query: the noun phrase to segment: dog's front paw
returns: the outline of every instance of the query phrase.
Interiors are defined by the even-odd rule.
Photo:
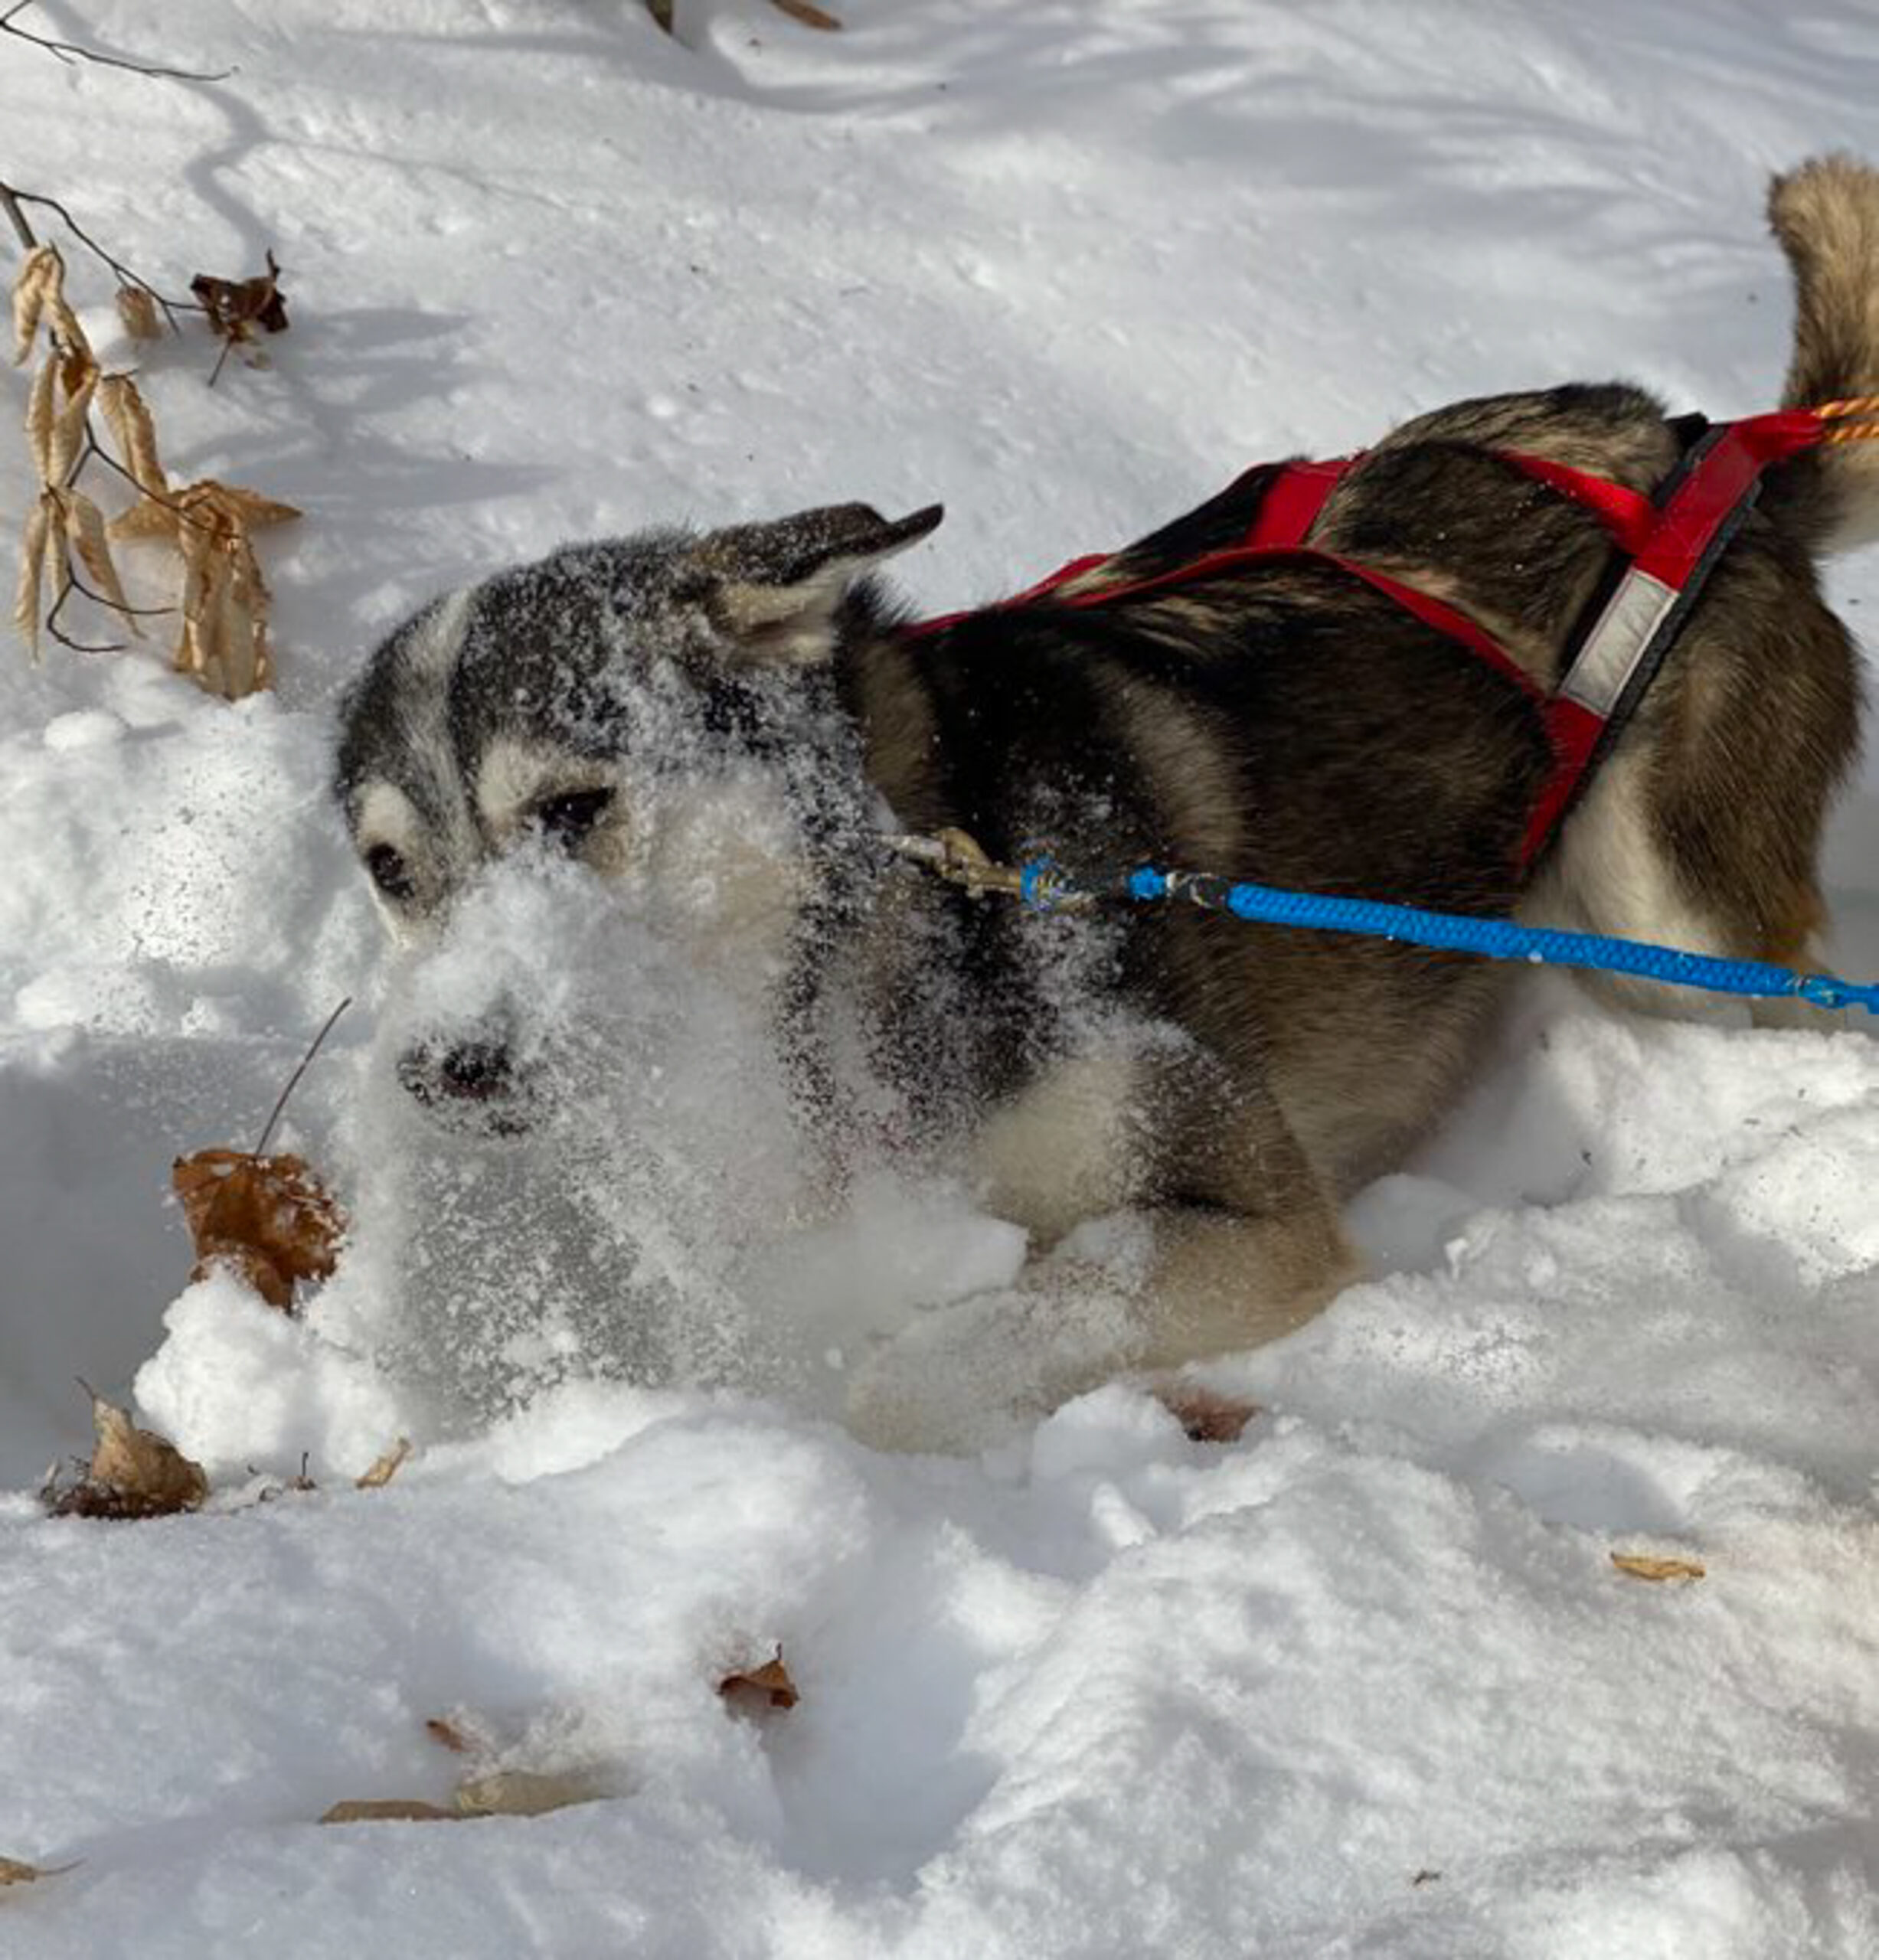
[[[968,1454],[1008,1439],[1070,1396],[1096,1385],[1128,1366],[1139,1344],[1139,1331],[1122,1295],[1093,1291],[1069,1296],[1024,1289],[984,1294],[920,1314],[911,1325],[873,1351],[853,1372],[847,1400],[847,1424],[858,1439],[877,1448],[905,1452]]]

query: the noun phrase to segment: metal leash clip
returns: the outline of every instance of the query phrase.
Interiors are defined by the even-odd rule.
[[[1022,874],[1018,869],[995,863],[969,834],[957,828],[947,828],[930,836],[903,834],[885,839],[889,848],[900,856],[924,866],[975,899],[990,893],[1012,897],[1021,896]]]
[[[887,847],[897,854],[927,867],[975,899],[992,893],[1017,898],[1030,910],[1046,912],[1074,912],[1087,910],[1095,903],[1095,894],[1083,889],[1047,855],[1045,846],[1026,844],[1027,861],[1021,868],[994,861],[969,832],[950,827],[930,836],[905,835],[887,838]]]

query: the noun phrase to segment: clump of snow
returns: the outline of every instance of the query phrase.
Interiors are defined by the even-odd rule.
[[[845,501],[949,505],[946,526],[896,567],[919,603],[956,606],[1149,527],[1262,456],[1353,447],[1404,413],[1486,390],[1622,371],[1719,415],[1767,404],[1786,359],[1786,304],[1756,214],[1766,169],[1871,137],[1864,10],[1380,5],[845,3],[841,34],[812,34],[759,0],[678,0],[680,37],[567,0],[284,0],[263,18],[206,0],[88,8],[56,31],[232,77],[166,84],[0,45],[0,107],[34,181],[153,277],[283,263],[294,328],[208,392],[201,339],[136,352],[174,467],[250,483],[309,514],[269,537],[283,691],[230,710],[137,654],[0,667],[0,1854],[75,1870],[0,1896],[0,1948],[25,1960],[217,1954],[1083,1955],[1858,1956],[1879,1950],[1871,1767],[1878,1731],[1879,1052],[1865,1034],[1640,1022],[1538,980],[1456,1120],[1351,1212],[1374,1273],[1292,1341],[1204,1372],[1262,1409],[1235,1444],[1198,1445],[1138,1388],[1113,1385],[959,1460],[877,1456],[830,1419],[878,1334],[915,1325],[898,1357],[998,1337],[1023,1240],[944,1181],[883,1167],[845,1211],[734,1253],[714,1220],[793,1199],[800,1179],[739,994],[675,984],[661,934],[553,880],[495,881],[422,969],[394,970],[328,793],[334,697],[373,639],[432,592],[570,537]],[[331,1175],[355,1218],[346,1264],[295,1322],[190,1266],[166,1178],[179,1151],[252,1142],[312,1031],[345,994],[356,1001],[295,1097],[281,1138]],[[521,988],[562,1054],[558,1126],[498,1152],[440,1134],[395,1086],[402,1044]],[[41,1517],[31,1484],[87,1428],[74,1375],[138,1403],[215,1474],[204,1514],[125,1527]],[[423,1723],[456,1708],[485,1721],[507,1766],[591,1772],[608,1799],[534,1820],[316,1828],[339,1798],[446,1795],[458,1770]],[[1841,966],[1879,975],[1879,778],[1868,775],[1829,846]],[[753,1722],[720,1701],[718,1678],[782,1647],[802,1703]],[[1614,1549],[1694,1559],[1704,1579],[1652,1586],[1616,1571]],[[1832,575],[1856,626],[1879,597],[1872,558]],[[384,1489],[351,1481],[399,1434],[423,1446]],[[24,515],[25,456],[0,443],[0,520]],[[105,346],[104,278],[75,250],[72,279]],[[1083,1250],[1126,1263],[1126,1229]]]

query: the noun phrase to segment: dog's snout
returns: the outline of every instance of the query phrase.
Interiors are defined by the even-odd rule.
[[[485,1102],[507,1095],[513,1086],[513,1069],[508,1046],[492,1040],[466,1040],[442,1047],[423,1047],[407,1052],[400,1060],[397,1068],[402,1085],[420,1101],[428,1104],[443,1100]]]
[[[507,1048],[492,1043],[472,1043],[448,1049],[440,1062],[440,1073],[446,1093],[481,1100],[502,1092],[509,1085],[510,1067]]]

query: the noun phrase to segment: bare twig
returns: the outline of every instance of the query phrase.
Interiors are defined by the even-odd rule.
[[[213,73],[176,69],[109,55],[71,43],[53,40],[14,24],[17,17],[34,3],[34,0],[19,0],[0,15],[0,32],[18,38],[50,53],[66,65],[81,62],[121,70],[151,77],[207,83],[226,80],[235,72],[232,68]]]
[[[137,607],[99,593],[67,567],[67,590],[76,590],[80,596],[123,616],[138,618],[167,616],[178,610],[175,606]]]
[[[9,186],[0,182],[0,207],[4,208],[12,225],[22,250],[30,252],[36,249],[38,241],[21,207],[16,194]]]
[[[26,191],[0,181],[0,201],[12,210],[22,204],[34,204],[51,210],[77,240],[113,271],[120,284],[143,289],[162,308],[173,331],[180,332],[175,315],[179,310],[199,313],[207,310],[192,301],[170,299],[106,250],[82,227],[60,201],[47,195]],[[23,217],[16,220],[16,230],[24,222]]]
[[[328,1018],[285,1086],[269,1117],[252,1155],[257,1157],[262,1155],[290,1096],[318,1053],[336,1022],[351,1002],[350,995],[343,998]]]
[[[58,619],[66,604],[75,591],[96,600],[99,596],[84,588],[70,570],[68,564],[61,589],[44,622],[44,630],[55,640],[71,651],[87,654],[119,653],[126,650],[123,643],[92,644],[75,640],[60,627]],[[109,601],[99,600],[108,606]]]

